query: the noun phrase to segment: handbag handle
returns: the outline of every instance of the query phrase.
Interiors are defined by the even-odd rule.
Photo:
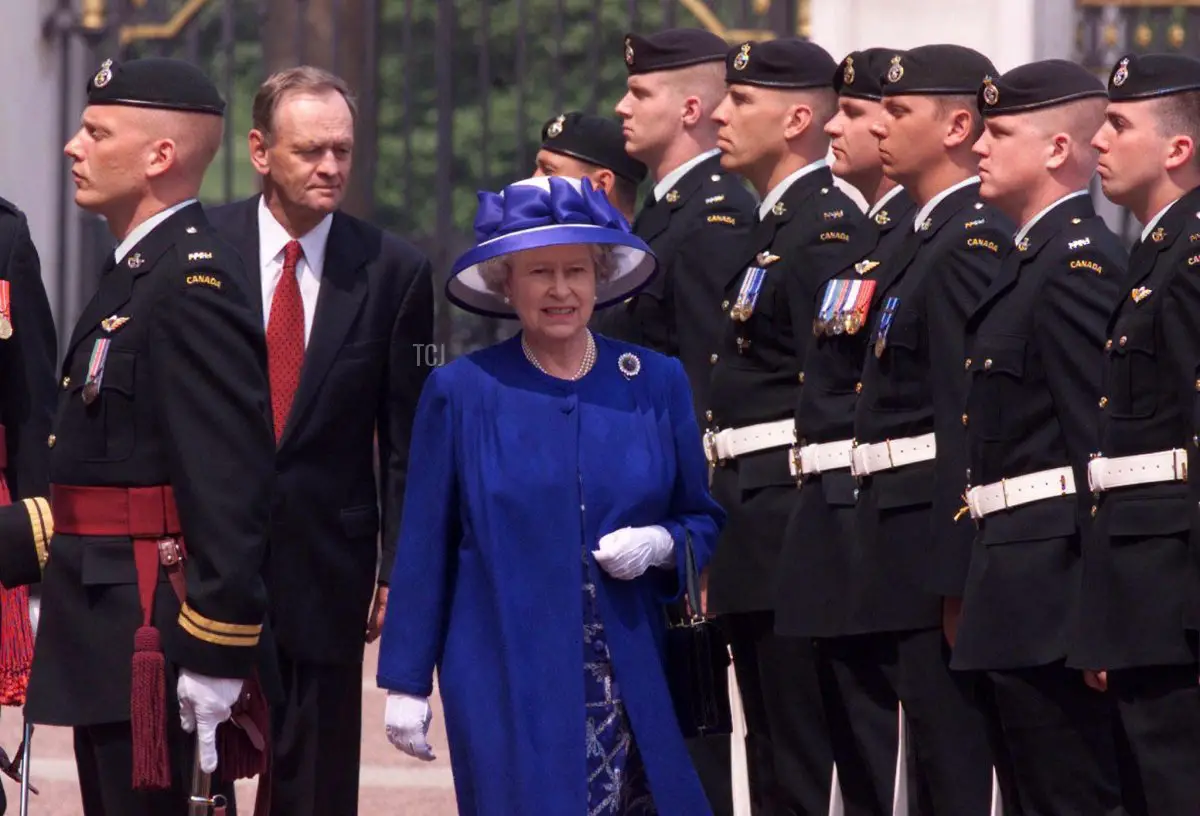
[[[688,599],[688,605],[691,611],[691,623],[697,623],[706,619],[700,608],[701,598],[699,575],[696,566],[694,553],[691,543],[690,531],[685,530],[685,589]]]

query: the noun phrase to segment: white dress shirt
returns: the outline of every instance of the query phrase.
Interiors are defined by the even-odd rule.
[[[902,185],[896,185],[886,193],[873,205],[869,209],[867,213],[868,218],[873,219],[876,214],[882,210],[887,203],[904,189]]]
[[[180,210],[198,201],[192,198],[174,205],[148,218],[132,230],[117,246],[114,250],[115,261],[119,264],[131,250],[155,228]]]
[[[920,231],[921,225],[931,214],[938,204],[954,192],[969,185],[979,183],[981,179],[976,175],[959,182],[943,190],[936,195],[920,209],[916,215],[913,224],[914,232]]]
[[[804,176],[828,165],[828,160],[820,159],[805,166],[794,172],[777,184],[769,191],[760,204],[758,210],[758,216],[760,221],[764,220],[766,216],[792,185]]]
[[[655,201],[660,201],[671,189],[675,187],[690,170],[712,157],[720,154],[720,149],[713,149],[695,157],[684,163],[669,173],[659,182],[655,185],[654,190]]]
[[[304,336],[306,348],[309,340],[318,299],[327,242],[333,217],[331,213],[298,240],[303,251],[296,268],[304,314]],[[259,249],[259,260],[261,272],[264,326],[269,325],[271,309],[274,295],[283,271],[285,246],[293,239],[265,205],[264,199],[260,197],[258,211]]]

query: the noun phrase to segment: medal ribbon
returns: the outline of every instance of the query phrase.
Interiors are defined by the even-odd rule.
[[[765,268],[756,266],[749,266],[746,270],[745,276],[734,306],[731,310],[731,318],[744,321],[750,316],[757,301],[766,272]]]
[[[111,342],[111,338],[98,338],[94,345],[89,362],[86,383],[92,383],[98,388],[103,377],[105,363]]]
[[[885,302],[883,311],[876,329],[875,340],[885,339],[889,330],[894,317],[895,311],[899,303],[899,298],[893,296],[888,298]]]
[[[10,282],[7,280],[0,280],[0,315],[11,322],[10,287]]]

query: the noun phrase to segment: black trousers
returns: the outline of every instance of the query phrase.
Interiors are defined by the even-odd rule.
[[[974,674],[951,671],[948,666],[949,649],[939,628],[861,635],[850,640],[828,655],[838,696],[854,695],[860,688],[882,702],[894,695],[903,705],[907,722],[909,750],[906,761],[910,816],[959,816],[990,813],[993,759],[984,710],[988,702],[986,688]],[[890,813],[893,794],[895,753],[885,760],[875,722],[852,720],[845,738],[864,746],[873,746],[866,760],[849,759],[850,763],[865,761],[867,772],[846,779],[838,772],[844,798],[859,804],[864,814]]]
[[[721,616],[729,638],[747,726],[746,748],[753,813],[757,816],[825,816],[828,812],[833,766],[833,756],[823,710],[822,687],[829,681],[822,677],[811,640],[779,636],[774,633],[774,615],[770,611]]]
[[[1196,665],[1134,668],[1108,671],[1109,694],[1114,696],[1123,732],[1128,741],[1129,751],[1118,755],[1122,765],[1122,776],[1129,813],[1133,816],[1192,816],[1200,813],[1200,706],[1200,685]]]
[[[825,709],[844,807],[845,816],[891,816],[898,741],[899,700],[895,688],[882,671],[876,672],[852,669],[867,655],[874,655],[874,661],[880,665],[885,663],[884,655],[892,651],[890,643],[876,634],[817,640],[818,659],[826,665],[832,681],[825,697]]]
[[[285,700],[272,714],[273,752],[271,807],[271,816],[355,816],[358,810],[362,707],[362,664],[315,664],[295,661],[280,651],[279,664]]]
[[[132,790],[132,736],[129,722],[74,728],[74,748],[82,802],[85,816],[186,816],[195,754],[195,736],[185,734],[180,727],[177,710],[171,705],[168,714],[168,742],[172,786],[169,790],[141,792]],[[236,816],[237,811],[232,784],[219,785],[214,781],[211,794],[223,793],[227,800],[229,816]]]
[[[1118,762],[1119,729],[1114,698],[1086,687],[1080,671],[1067,669],[1062,661],[1047,666],[987,672],[995,698],[992,733],[1002,740],[995,753],[1002,753],[1010,760],[1013,791],[1005,791],[1005,806],[1018,806],[1025,816],[1058,816],[1062,814],[1094,814],[1098,816],[1120,816],[1127,813],[1123,805]]]

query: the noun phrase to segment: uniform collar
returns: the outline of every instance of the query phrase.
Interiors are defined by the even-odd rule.
[[[943,190],[937,194],[919,210],[914,219],[913,226],[914,233],[919,231],[921,225],[933,212],[938,205],[953,193],[970,185],[980,183],[979,175],[975,175],[961,181]]]
[[[683,179],[688,172],[705,161],[720,154],[720,150],[715,148],[694,157],[673,170],[654,186],[653,191],[655,201],[661,201],[664,196]]]
[[[258,208],[259,248],[259,268],[261,269],[279,257],[292,238],[267,207],[264,198],[260,196]],[[312,229],[298,239],[302,249],[305,263],[316,277],[320,278],[322,273],[326,247],[334,215],[331,213],[326,216]]]
[[[828,165],[827,160],[823,158],[802,167],[785,178],[771,189],[760,204],[758,210],[758,217],[761,222],[775,205],[795,182],[807,175]]]
[[[1052,210],[1068,200],[1081,196],[1090,194],[1086,189],[1073,192],[1061,197],[1040,211],[1025,223],[1014,237],[1014,244],[1019,245],[1037,223]]]
[[[869,209],[866,216],[873,219],[878,212],[892,199],[904,190],[903,185],[896,185],[886,193],[873,205]]]
[[[115,261],[118,265],[132,249],[158,226],[180,210],[196,202],[196,198],[190,198],[157,213],[139,224],[117,246],[114,251]]]
[[[1164,207],[1153,216],[1146,224],[1141,233],[1140,239],[1143,243],[1166,214],[1180,199],[1176,199]]]

